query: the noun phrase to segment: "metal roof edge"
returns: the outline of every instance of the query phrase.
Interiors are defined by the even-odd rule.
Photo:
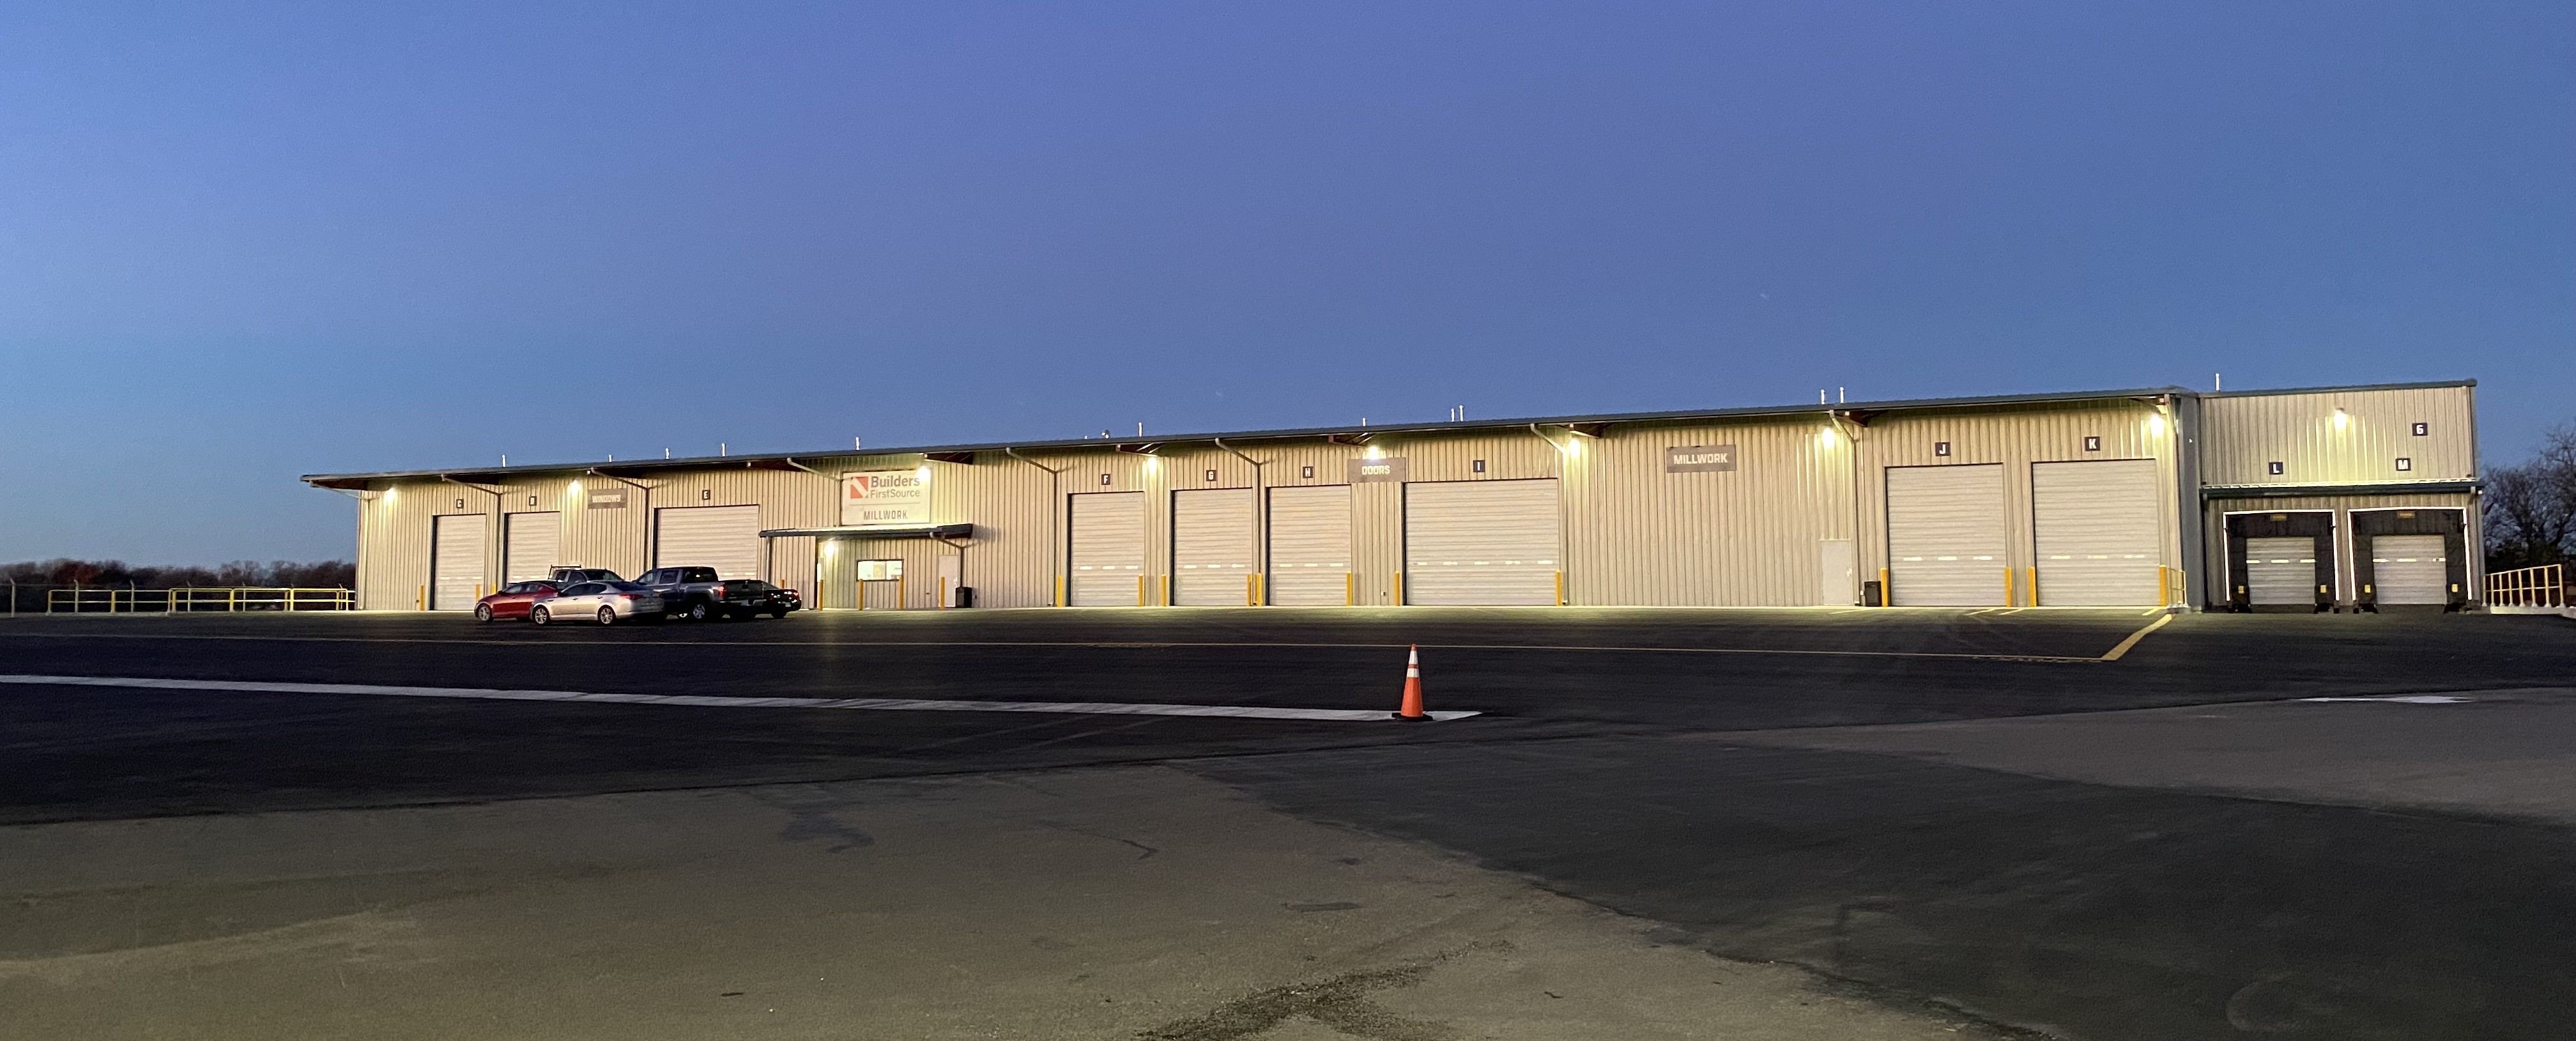
[[[1114,448],[1118,446],[1215,440],[1250,441],[1329,436],[1413,433],[1462,433],[1552,425],[1607,423],[1666,423],[1860,411],[1879,412],[1951,408],[1995,407],[2165,396],[2190,397],[2203,393],[2171,385],[2156,387],[2063,392],[1845,402],[1708,409],[1505,418],[1501,419],[1200,432],[1130,437],[1023,440],[941,445],[901,446],[878,449],[808,451],[625,461],[593,461],[496,467],[452,467],[394,471],[306,474],[298,480],[317,486],[354,482],[444,477],[459,474],[493,477],[577,473],[614,469],[627,471],[745,467],[790,460],[823,461],[947,453]]]
[[[2287,388],[2222,391],[2196,392],[2199,397],[2214,398],[2273,396],[2361,391],[2456,388],[2472,388],[2476,386],[2476,379],[2447,380]]]
[[[2483,482],[2475,479],[2311,485],[2204,485],[2200,491],[2204,499],[2240,499],[2313,497],[2345,495],[2409,494],[2474,492],[2483,490]]]
[[[759,531],[758,536],[763,538],[784,537],[963,538],[973,538],[973,525],[969,523],[890,527],[844,526],[768,529]]]

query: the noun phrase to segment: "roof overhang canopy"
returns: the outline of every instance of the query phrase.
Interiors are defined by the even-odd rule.
[[[2206,499],[2244,499],[2365,495],[2471,493],[2483,490],[2481,482],[2470,480],[2359,483],[2347,484],[2205,486],[2201,492]]]
[[[859,538],[864,539],[963,539],[972,537],[973,526],[970,522],[929,526],[841,526],[810,528],[769,529],[758,532],[762,538],[785,537]]]

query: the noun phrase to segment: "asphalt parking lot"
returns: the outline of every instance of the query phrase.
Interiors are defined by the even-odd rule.
[[[1512,1036],[1511,1024],[1553,1023],[1529,1036],[1671,1036],[1730,1014],[1798,1036],[1949,1036],[1952,1029],[2087,1038],[2563,1037],[2562,995],[2576,991],[2576,801],[2563,794],[2576,763],[2576,626],[2559,619],[2476,616],[2175,616],[2120,611],[1382,610],[917,612],[609,629],[492,625],[448,617],[24,618],[0,623],[5,674],[549,691],[718,698],[902,698],[1391,710],[1407,646],[1420,645],[1432,707],[1482,713],[1436,724],[1185,716],[576,703],[280,690],[177,690],[13,682],[0,689],[0,884],[57,939],[0,953],[0,998],[72,1000],[39,967],[110,951],[172,950],[168,936],[111,941],[96,892],[154,890],[176,882],[63,875],[61,849],[79,829],[198,819],[197,831],[352,814],[442,814],[563,799],[577,807],[692,793],[833,791],[839,828],[937,788],[954,805],[982,805],[989,780],[1071,788],[1142,769],[1184,801],[1217,791],[1223,808],[1163,827],[1156,849],[1220,849],[1229,833],[1352,837],[1387,857],[1431,857],[1406,876],[1488,886],[1495,907],[1568,906],[1614,917],[1622,958],[1680,949],[1729,967],[1793,965],[1801,975],[1720,997],[1676,991],[1669,1024],[1612,1021],[1615,985],[1581,1016],[1484,1021],[1458,1009],[1567,989],[1511,975],[1553,972],[1535,952],[1568,948],[1565,910],[1457,932],[1455,950],[1522,950],[1481,996],[1386,1019],[1310,1009],[1263,1019],[1238,1002],[1308,977],[1257,958],[1187,994],[1133,984],[1136,1014],[1037,1026],[1068,983],[1030,982],[1022,1018],[975,1027],[1002,1036]],[[1449,980],[1445,950],[1388,945],[1423,928],[1373,900],[1318,900],[1351,931],[1321,962]],[[1241,873],[1319,869],[1238,858],[1155,883],[1168,892],[1239,890]],[[372,889],[253,923],[271,931],[359,906],[452,906]],[[1194,928],[1177,915],[1159,933],[1104,942],[1101,964],[1146,965]],[[953,1036],[954,1021],[870,1020],[870,1030],[776,1036]],[[1082,802],[1102,834],[1155,815],[1113,800]],[[240,897],[200,894],[156,913],[218,921]],[[780,842],[811,843],[818,820],[747,802],[738,813],[784,813]],[[334,1033],[281,1012],[322,999],[276,984],[285,1035]],[[301,878],[291,845],[242,870],[266,880]],[[1265,934],[1246,919],[1211,949],[1218,966]],[[1052,819],[1056,811],[996,803],[977,820]],[[1830,1008],[1887,1021],[1802,1019],[1784,1010]],[[341,1019],[338,1036],[416,1036]],[[2458,700],[2309,702],[2434,692]],[[828,865],[793,885],[826,886]]]

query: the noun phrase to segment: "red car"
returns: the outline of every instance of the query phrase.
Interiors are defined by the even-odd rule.
[[[530,581],[508,584],[498,591],[479,599],[474,610],[474,616],[480,623],[503,619],[527,619],[533,605],[556,596],[559,588],[553,583],[548,581]]]

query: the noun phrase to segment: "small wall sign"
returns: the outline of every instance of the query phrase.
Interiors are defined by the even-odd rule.
[[[1737,467],[1737,446],[1733,444],[1667,447],[1665,464],[1666,473],[1734,471]]]
[[[627,507],[627,490],[621,489],[590,490],[586,495],[587,509],[622,509]]]
[[[1377,459],[1357,458],[1347,460],[1347,478],[1350,483],[1368,483],[1403,482],[1408,479],[1409,473],[1408,459],[1404,457],[1386,457]]]

